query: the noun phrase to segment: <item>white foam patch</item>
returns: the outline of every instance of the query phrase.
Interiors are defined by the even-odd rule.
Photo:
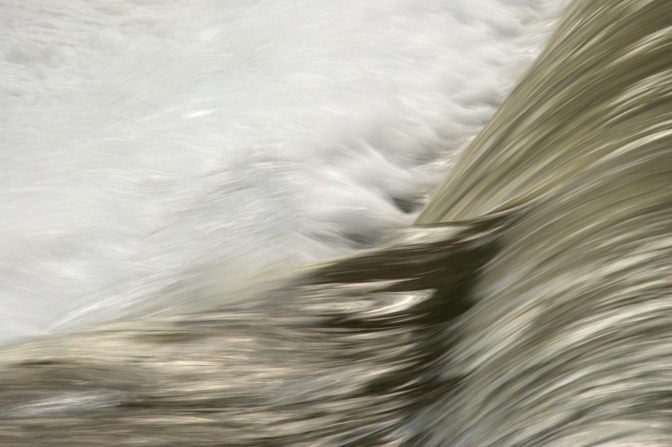
[[[539,49],[562,0],[478,0],[204,1],[71,1],[54,3],[29,0],[0,2],[0,204],[0,341],[60,329],[69,325],[126,315],[131,309],[151,305],[154,310],[173,307],[179,301],[211,299],[224,302],[252,276],[271,268],[285,268],[337,256],[381,239],[385,232],[411,223],[415,214],[404,211],[420,204],[445,173],[455,152],[486,122],[522,70]]]

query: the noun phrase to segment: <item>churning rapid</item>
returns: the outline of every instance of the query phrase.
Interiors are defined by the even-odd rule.
[[[415,223],[379,248],[308,268],[260,288],[254,298],[197,312],[114,321],[4,347],[0,355],[0,443],[4,446],[169,446],[672,446],[672,28],[672,4],[667,0],[577,0],[570,4],[543,51],[477,138],[462,153]]]

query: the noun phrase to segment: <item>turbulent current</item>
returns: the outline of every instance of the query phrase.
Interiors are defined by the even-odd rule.
[[[543,49],[482,130],[444,171],[445,178],[413,223],[381,225],[394,233],[336,260],[285,268],[246,284],[243,299],[199,302],[198,309],[175,308],[171,313],[147,312],[8,344],[0,352],[0,446],[668,446],[672,443],[672,4],[668,0],[575,0],[567,5]],[[393,197],[400,208],[419,200],[411,194]],[[170,294],[195,293],[193,288],[173,286]]]

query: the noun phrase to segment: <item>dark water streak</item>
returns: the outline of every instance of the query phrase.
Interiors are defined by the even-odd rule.
[[[634,446],[672,446],[672,3],[666,0],[578,0],[572,4],[543,53],[460,160],[417,220],[389,246],[307,270],[250,302],[185,316],[114,322],[3,348],[0,357],[0,444],[4,446],[46,445],[53,446],[296,446]]]

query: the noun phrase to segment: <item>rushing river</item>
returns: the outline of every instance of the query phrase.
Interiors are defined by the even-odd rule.
[[[6,128],[8,175],[2,279],[5,345],[0,352],[0,444],[6,446],[669,446],[672,434],[672,2],[660,0],[576,0],[569,2],[463,1],[314,4],[310,2],[213,2],[202,8],[176,3],[161,21],[152,5],[110,6],[36,12],[13,5],[15,33],[41,47],[7,51],[11,113]],[[52,30],[61,40],[27,39],[21,18],[58,15],[58,28],[37,20],[29,25]],[[27,72],[41,78],[46,94],[20,88]],[[76,93],[67,94],[72,63],[79,67]],[[44,70],[30,65],[36,52],[42,54]],[[87,45],[113,53],[99,60]]]

